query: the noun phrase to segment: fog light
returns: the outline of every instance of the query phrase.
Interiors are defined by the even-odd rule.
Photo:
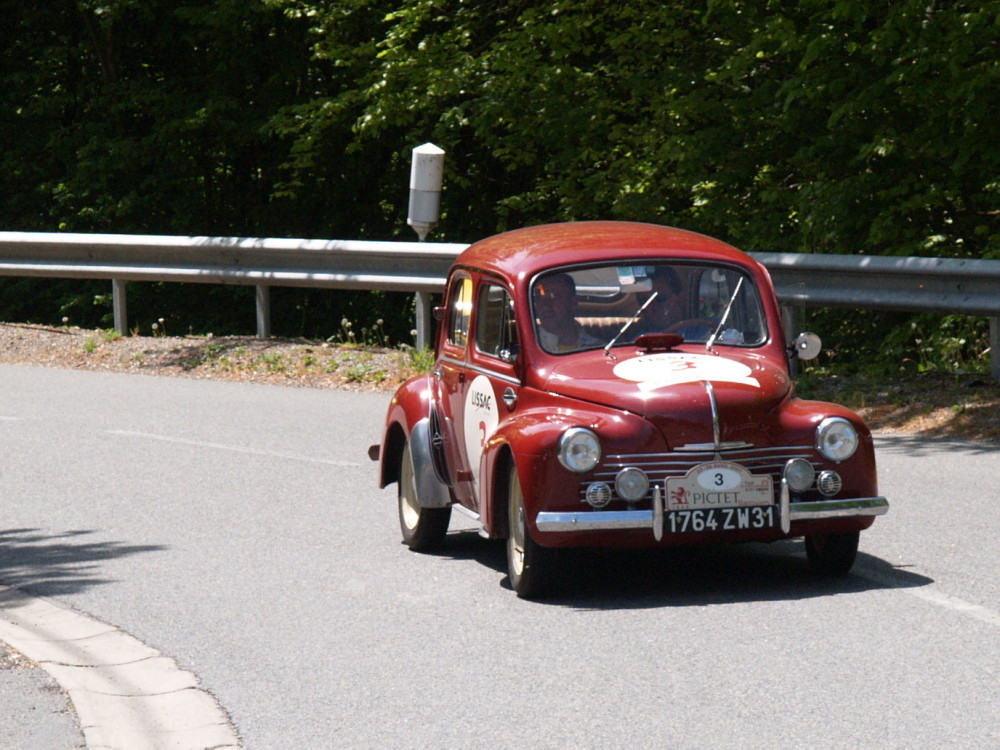
[[[607,505],[611,499],[611,489],[608,484],[601,482],[596,482],[588,485],[585,495],[586,502],[595,508],[601,508]]]
[[[789,488],[793,491],[798,492],[802,492],[811,487],[815,478],[815,471],[812,465],[805,459],[798,458],[787,461],[784,470],[784,476],[788,482]]]
[[[820,473],[818,477],[817,484],[820,493],[827,497],[831,497],[839,493],[842,487],[842,480],[840,476],[837,472],[830,470],[825,470]]]
[[[649,488],[649,481],[645,473],[636,467],[628,467],[621,470],[615,478],[615,489],[618,495],[627,502],[631,503],[639,501],[646,496]]]

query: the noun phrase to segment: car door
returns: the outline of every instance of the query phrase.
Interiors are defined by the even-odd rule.
[[[467,272],[459,269],[451,278],[446,299],[446,314],[434,374],[437,385],[436,403],[443,450],[455,499],[471,509],[476,507],[472,476],[463,445],[465,432],[462,428],[463,406],[468,379],[467,361],[473,310],[474,278]]]
[[[483,497],[481,486],[483,481],[481,460],[487,444],[501,422],[510,412],[516,400],[520,384],[515,365],[519,344],[510,293],[499,280],[484,278],[478,288],[473,319],[474,335],[468,350],[468,376],[461,405],[462,413],[460,428],[463,434],[462,445],[465,451],[466,461],[472,472],[472,487],[479,506]]]
[[[513,363],[518,347],[510,293],[498,280],[483,279],[477,289],[474,276],[462,273],[454,278],[450,288],[447,327],[435,373],[439,381],[443,416],[448,436],[446,457],[452,469],[453,493],[458,501],[472,509],[479,509],[481,459],[487,442],[497,428],[501,416],[510,410],[503,400],[511,401],[519,384]]]

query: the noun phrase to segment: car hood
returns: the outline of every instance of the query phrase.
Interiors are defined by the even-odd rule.
[[[773,421],[772,414],[790,392],[791,384],[786,369],[763,357],[749,353],[724,356],[704,353],[667,352],[612,358],[598,350],[559,360],[543,376],[543,389],[570,397],[628,411],[643,417],[656,425],[671,448],[696,444],[712,443],[716,440],[712,402],[714,396],[720,441],[759,444]]]

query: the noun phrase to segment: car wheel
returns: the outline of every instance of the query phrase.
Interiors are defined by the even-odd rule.
[[[854,564],[858,548],[860,533],[856,532],[849,533],[829,534],[806,536],[805,543],[808,562],[814,572],[825,575],[844,575],[848,573]]]
[[[437,508],[426,508],[419,505],[417,498],[415,475],[410,443],[408,440],[403,449],[398,486],[398,512],[403,541],[413,551],[429,551],[441,546],[447,533],[451,512],[451,507]]]
[[[509,532],[506,545],[507,550],[508,572],[511,586],[518,597],[527,599],[538,598],[548,593],[551,586],[551,552],[535,543],[528,530],[522,492],[516,468],[511,465],[508,484],[508,520]]]

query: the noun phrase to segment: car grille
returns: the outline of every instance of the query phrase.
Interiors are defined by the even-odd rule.
[[[592,476],[580,485],[580,497],[583,501],[586,487],[594,481],[606,482],[613,488],[615,477],[623,467],[634,466],[645,472],[650,479],[650,490],[646,499],[651,499],[653,486],[662,485],[668,477],[684,476],[689,470],[703,463],[718,460],[727,461],[741,465],[754,475],[770,475],[775,484],[775,494],[779,493],[782,471],[787,461],[794,458],[805,458],[818,470],[818,464],[812,446],[786,446],[769,448],[737,448],[733,449],[688,451],[657,454],[630,454],[608,455],[604,457]]]

